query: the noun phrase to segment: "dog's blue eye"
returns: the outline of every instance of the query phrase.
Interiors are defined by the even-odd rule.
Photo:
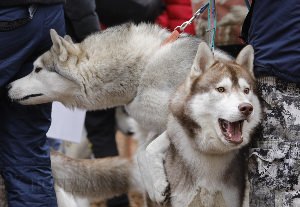
[[[225,92],[225,88],[223,87],[220,87],[216,88],[217,91],[221,93],[224,93]]]
[[[35,70],[36,73],[40,72],[42,69],[41,67],[37,67]]]

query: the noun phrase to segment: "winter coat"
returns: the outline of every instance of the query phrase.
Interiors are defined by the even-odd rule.
[[[0,6],[18,6],[22,5],[35,4],[35,3],[40,4],[50,4],[63,3],[66,1],[64,0],[0,0]]]
[[[191,4],[191,0],[164,0],[165,4],[165,8],[164,12],[160,15],[156,21],[159,24],[163,27],[165,27],[172,31],[175,27],[179,26],[184,22],[188,20],[192,17],[193,14]],[[195,34],[195,31],[193,25],[189,26],[185,29],[185,32],[191,34]]]
[[[96,0],[96,5],[97,9],[96,10],[99,17],[101,23],[108,27],[121,24],[130,21],[135,23],[146,22],[154,22],[158,15],[160,15],[163,10],[163,2],[160,0]]]
[[[65,12],[66,26],[67,34],[68,34],[77,41],[80,42],[87,36],[91,34],[100,30],[100,25],[98,17],[96,11],[96,7],[95,0],[67,0],[64,8]]]
[[[243,29],[243,33],[247,42],[253,46],[255,51],[255,58],[254,63],[256,76],[275,76],[285,81],[297,83],[300,84],[300,1],[290,0],[280,1],[268,0],[258,1],[256,0],[249,14],[246,19],[244,28]]]

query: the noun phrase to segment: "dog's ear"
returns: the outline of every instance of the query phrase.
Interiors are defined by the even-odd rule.
[[[52,47],[54,50],[58,52],[59,50],[60,41],[59,36],[55,30],[54,29],[50,29],[50,36],[53,44]]]
[[[198,49],[195,57],[193,63],[190,73],[190,74],[185,83],[185,87],[188,91],[194,80],[195,80],[212,65],[214,61],[214,57],[212,52],[209,47],[205,42],[201,42],[198,47]]]
[[[193,64],[190,76],[193,77],[197,77],[200,75],[212,65],[214,61],[214,57],[212,52],[208,45],[204,42],[201,42],[198,47],[198,48]]]
[[[252,46],[250,45],[248,45],[241,50],[236,59],[236,63],[240,65],[249,71],[254,78],[253,66],[254,58],[254,50]]]
[[[72,39],[69,35],[65,35],[64,37],[64,41],[65,40],[70,43],[73,44],[74,44],[73,40]]]
[[[67,36],[66,39],[65,39],[58,35],[56,31],[52,29],[51,28],[50,33],[51,39],[53,43],[53,47],[52,48],[59,58],[59,60],[62,62],[66,62],[64,61],[68,60],[69,56],[77,56],[80,54],[80,50],[78,46],[73,43],[70,37]]]

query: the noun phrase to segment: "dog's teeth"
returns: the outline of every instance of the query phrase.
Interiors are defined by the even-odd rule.
[[[222,125],[225,130],[228,126],[228,122],[226,122],[224,121]]]

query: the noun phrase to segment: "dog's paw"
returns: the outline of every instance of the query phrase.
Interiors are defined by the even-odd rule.
[[[138,163],[141,175],[144,185],[144,187],[150,199],[155,202],[159,203],[163,203],[167,198],[168,193],[169,185],[165,171],[164,166],[164,160],[162,154],[154,154],[150,153],[145,150],[144,151],[140,151],[138,154]]]
[[[145,189],[148,194],[149,198],[154,202],[160,203],[164,203],[168,196],[169,188],[169,184],[164,166],[165,155],[170,143],[168,138],[166,132],[164,132],[147,146],[146,149],[139,151],[137,159],[141,175],[144,185]]]
[[[162,185],[158,186],[157,191],[156,190],[157,195],[154,195],[155,197],[156,202],[163,206],[170,200],[170,185],[168,181],[164,182],[163,181]]]
[[[153,175],[152,175],[154,180],[153,181],[153,192],[148,192],[150,198],[154,201],[158,203],[163,203],[168,199],[170,190],[169,192],[170,187],[167,178],[163,164],[163,160],[156,160],[152,169]],[[150,197],[150,193],[152,194]]]

